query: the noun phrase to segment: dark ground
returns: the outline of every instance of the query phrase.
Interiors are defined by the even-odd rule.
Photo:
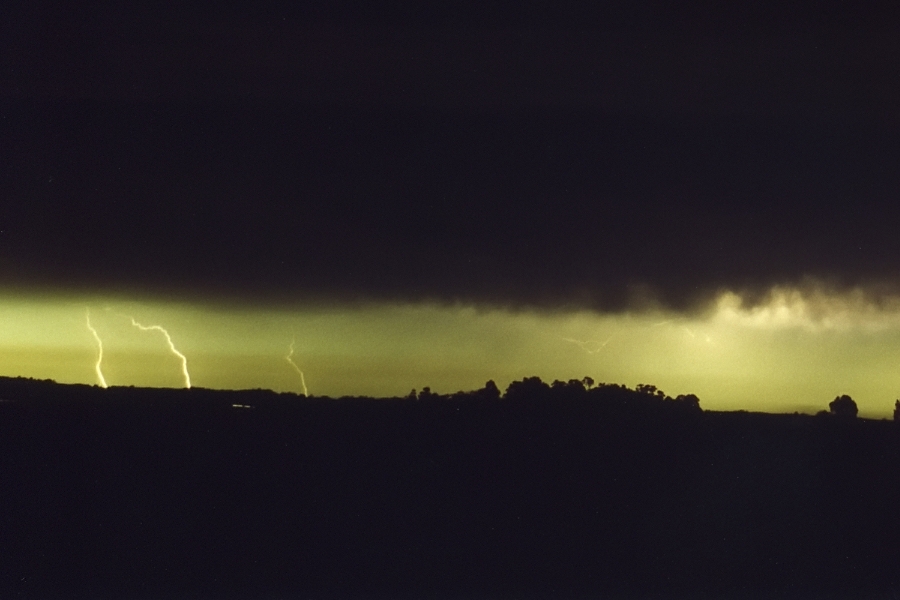
[[[895,423],[823,416],[701,412],[687,402],[615,386],[519,385],[502,397],[490,388],[451,397],[419,395],[419,399],[306,399],[262,391],[226,392],[66,386],[20,379],[0,379],[0,596],[14,598],[520,598],[715,598],[898,597],[900,590],[900,428]]]

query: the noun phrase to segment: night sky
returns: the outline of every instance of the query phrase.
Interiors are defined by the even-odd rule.
[[[890,9],[844,3],[650,3],[552,3],[508,8],[498,3],[457,4],[441,10],[422,3],[380,3],[377,9],[340,1],[241,10],[198,3],[152,9],[120,2],[67,9],[20,1],[0,26],[0,286],[15,297],[98,295],[272,310],[293,306],[462,305],[489,311],[589,311],[598,317],[650,310],[667,313],[658,319],[707,314],[728,291],[748,314],[772,301],[774,290],[806,290],[829,306],[853,304],[865,314],[893,306],[900,262],[898,159],[900,155],[900,47]]]

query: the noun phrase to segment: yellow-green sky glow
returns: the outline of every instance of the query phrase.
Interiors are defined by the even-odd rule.
[[[177,387],[184,385],[180,359],[171,353],[161,332],[136,329],[130,320],[166,328],[178,350],[186,356],[192,384],[198,387],[233,389],[264,388],[302,393],[302,380],[286,359],[292,339],[296,340],[293,359],[303,372],[311,395],[398,396],[426,386],[439,393],[478,389],[491,378],[503,389],[513,380],[536,374],[546,381],[590,376],[598,382],[656,385],[669,394],[696,393],[705,409],[816,412],[841,393],[855,398],[862,416],[887,417],[900,390],[900,301],[871,302],[862,292],[832,293],[775,287],[761,304],[748,308],[737,294],[724,292],[706,312],[688,315],[652,309],[612,315],[588,311],[549,312],[422,304],[284,308],[244,307],[86,297],[8,294],[0,299],[0,375],[53,379],[62,383],[98,383],[95,369],[98,347],[86,323],[86,311],[104,346],[102,372],[109,385]]]

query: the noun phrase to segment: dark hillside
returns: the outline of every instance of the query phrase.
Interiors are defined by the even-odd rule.
[[[587,390],[580,381],[548,386],[533,378],[514,383],[502,398],[492,385],[472,393],[441,396],[425,391],[406,399],[306,398],[263,391],[104,389],[0,378],[0,596],[5,597],[461,597],[729,597],[890,596],[900,592],[900,428],[890,422],[821,416],[702,412],[691,397],[668,398],[648,385],[635,390],[606,384]]]

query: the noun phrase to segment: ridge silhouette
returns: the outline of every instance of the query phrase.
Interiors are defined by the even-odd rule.
[[[493,381],[474,391],[438,395],[427,388],[403,398],[323,398],[256,390],[157,389],[68,385],[18,378],[0,378],[0,595],[15,597],[85,596],[320,597],[717,597],[740,595],[790,597],[887,597],[898,588],[896,564],[900,564],[900,427],[886,420],[840,418],[840,408],[824,416],[704,411],[695,395],[671,397],[649,383],[632,388],[585,379],[547,383],[535,376],[512,382],[502,394]]]

